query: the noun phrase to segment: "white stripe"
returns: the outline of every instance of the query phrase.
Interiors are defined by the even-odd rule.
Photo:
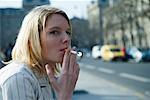
[[[97,69],[95,67],[90,65],[86,65],[86,68],[94,70],[92,69]]]
[[[120,73],[119,75],[122,77],[126,78],[131,79],[142,82],[150,82],[150,79],[139,76],[126,73]]]
[[[89,69],[93,69],[91,70],[96,69],[95,66],[90,65],[82,63],[78,63],[80,64],[80,67],[88,68]]]
[[[98,68],[98,71],[104,72],[110,74],[112,74],[116,72],[114,71],[109,69],[103,68]]]

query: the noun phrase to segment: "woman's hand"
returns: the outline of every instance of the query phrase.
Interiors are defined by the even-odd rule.
[[[46,65],[46,70],[50,80],[50,82],[54,90],[57,95],[57,99],[60,100],[71,100],[73,93],[78,77],[80,68],[79,67],[79,66],[76,61],[76,52],[74,51],[72,52],[71,50],[67,49],[67,51],[65,53],[62,65],[62,69],[60,75],[61,76],[57,79],[56,79],[52,70],[52,69],[53,68],[48,65]]]

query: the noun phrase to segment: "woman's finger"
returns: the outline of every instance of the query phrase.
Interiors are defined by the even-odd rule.
[[[74,74],[76,79],[77,77],[77,80],[79,75],[80,69],[79,64],[77,63],[75,63]]]
[[[58,92],[59,92],[59,84],[58,84],[53,72],[51,67],[47,64],[46,66],[45,66],[48,77],[49,77],[50,83],[55,91]]]
[[[64,56],[62,66],[62,73],[67,73],[69,69],[69,65],[70,55],[70,49],[67,49]]]
[[[68,71],[69,75],[73,74],[74,70],[74,66],[76,62],[76,58],[77,52],[75,51],[71,51],[71,53],[69,65],[69,73]]]

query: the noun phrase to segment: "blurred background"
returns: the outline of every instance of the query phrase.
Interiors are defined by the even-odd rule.
[[[72,25],[73,32],[72,39],[72,46],[76,46],[78,48],[79,56],[78,60],[81,67],[81,74],[77,88],[74,95],[75,100],[82,100],[86,98],[86,100],[147,100],[150,96],[150,32],[150,0],[0,0],[0,64],[1,69],[4,65],[1,61],[9,61],[11,58],[11,51],[13,47],[18,33],[20,28],[21,23],[25,15],[34,7],[39,5],[48,4],[61,9],[65,11],[68,15],[71,21]],[[92,83],[89,83],[93,78],[94,80],[96,76],[96,80],[92,81]],[[84,95],[82,99],[80,94]],[[89,95],[90,93],[95,95]]]

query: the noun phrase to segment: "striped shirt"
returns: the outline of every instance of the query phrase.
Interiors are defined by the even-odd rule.
[[[14,62],[12,62],[12,63],[6,66],[0,70],[0,100],[54,100],[53,98],[51,86],[50,86],[48,78],[46,77],[39,78],[35,73],[33,73],[31,69],[29,69],[27,65],[22,63]]]

